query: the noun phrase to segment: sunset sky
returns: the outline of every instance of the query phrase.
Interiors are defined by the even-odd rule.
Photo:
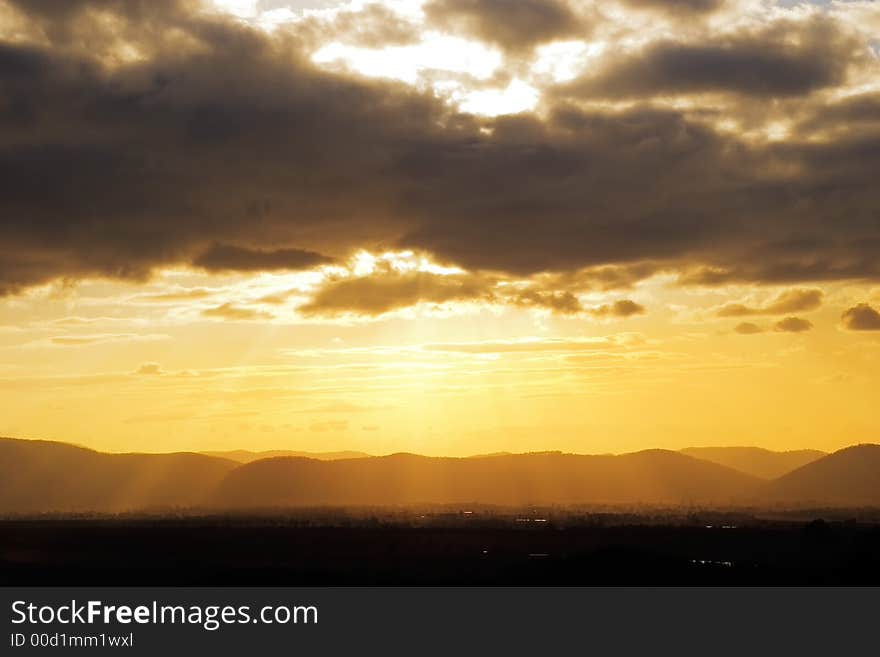
[[[342,3],[326,0],[0,0],[0,435],[61,440],[110,451],[281,449],[451,455],[549,450],[589,453],[725,444],[830,449],[880,439],[880,5],[869,1],[671,0],[395,0]]]

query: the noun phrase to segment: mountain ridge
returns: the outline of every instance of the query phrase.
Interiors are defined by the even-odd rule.
[[[795,470],[767,484],[762,496],[768,500],[782,502],[819,502],[832,505],[880,505],[880,444],[863,443],[844,448]],[[821,496],[816,492],[821,488]]]
[[[296,458],[279,458],[256,461],[231,471],[218,488],[213,504],[222,507],[246,507],[355,504],[378,505],[474,502],[514,506],[538,503],[657,503],[731,502],[745,492],[750,493],[759,487],[760,480],[724,467],[667,450],[646,450],[624,455],[583,455],[551,453],[487,456],[477,458],[431,457],[402,453],[369,459],[327,462]]]
[[[428,503],[480,503],[513,506],[536,504],[635,504],[752,506],[789,504],[799,506],[880,505],[880,444],[854,445],[821,457],[769,481],[682,451],[651,449],[623,454],[570,454],[557,451],[518,454],[500,453],[467,457],[441,457],[404,453],[325,460],[304,456],[276,456],[243,463],[200,453],[186,452],[163,454],[133,453],[110,454],[62,442],[0,438],[0,513],[115,512],[162,508],[192,508],[235,509],[310,506],[388,506]]]
[[[345,450],[325,452],[315,452],[296,450],[272,450],[256,451],[241,449],[237,450],[227,450],[203,451],[199,453],[209,456],[228,459],[240,463],[249,463],[261,459],[286,456],[312,458],[320,460],[336,460],[354,458],[368,458],[374,456],[364,452],[349,450]]]
[[[691,447],[678,450],[682,453],[717,463],[764,479],[771,480],[827,455],[827,453],[817,450],[802,449],[798,450],[776,451],[758,447],[746,446],[711,446],[709,447]]]

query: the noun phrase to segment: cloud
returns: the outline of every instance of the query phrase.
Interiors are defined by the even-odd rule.
[[[606,304],[591,308],[587,312],[592,315],[598,317],[607,317],[624,318],[645,313],[645,307],[629,299],[622,299],[610,304]]]
[[[528,50],[539,44],[579,34],[583,36],[586,32],[586,28],[564,0],[432,0],[423,6],[429,25],[465,34],[512,51]]]
[[[796,333],[808,331],[813,328],[813,324],[808,320],[796,317],[788,317],[774,323],[773,329],[778,332],[791,332]]]
[[[380,49],[384,47],[410,45],[418,42],[420,36],[418,27],[391,9],[379,3],[371,3],[353,10],[342,10],[334,12],[330,20],[318,14],[310,16],[298,23],[297,28],[299,35],[308,39],[316,45],[329,41],[372,49]]]
[[[861,303],[848,309],[843,313],[841,318],[842,324],[845,329],[856,331],[875,331],[880,330],[880,313],[867,303]]]
[[[112,342],[166,340],[169,336],[162,334],[134,334],[126,333],[124,334],[71,335],[69,336],[56,336],[49,338],[50,344],[60,346],[68,347],[82,346]]]
[[[836,85],[842,82],[853,57],[853,47],[830,21],[818,19],[806,26],[798,23],[776,23],[760,33],[735,35],[705,42],[691,43],[675,40],[650,42],[641,52],[614,58],[606,68],[597,75],[590,75],[568,86],[568,91],[583,96],[614,98],[635,98],[658,95],[714,93],[730,93],[756,97],[783,97],[802,96],[815,90]]]
[[[643,9],[668,14],[679,17],[693,17],[694,15],[709,14],[724,6],[725,0],[622,0],[622,4],[635,9]]]
[[[155,362],[147,362],[142,364],[133,372],[137,375],[160,375],[165,373],[160,364]]]
[[[230,301],[219,306],[202,310],[201,315],[205,317],[229,320],[264,320],[273,319],[272,314],[250,308],[246,308],[234,305]]]
[[[306,316],[326,315],[330,316],[349,313],[370,316],[377,316],[388,312],[422,303],[432,303],[439,304],[452,301],[470,301],[481,298],[491,300],[491,283],[480,278],[469,275],[441,275],[418,272],[387,272],[382,274],[340,279],[328,283],[319,288],[311,300],[297,308],[298,312]]]
[[[525,277],[543,273],[624,272],[616,281],[628,285],[651,272],[678,272],[682,284],[777,283],[855,279],[880,280],[877,171],[880,167],[880,133],[867,118],[847,127],[846,115],[861,109],[810,92],[842,84],[864,47],[831,18],[772,24],[757,31],[715,34],[711,21],[679,44],[647,36],[640,55],[619,52],[616,42],[582,83],[599,87],[574,101],[546,94],[540,112],[486,119],[461,113],[440,95],[394,82],[320,69],[312,60],[295,25],[268,34],[226,17],[195,10],[191,2],[77,0],[71,2],[13,3],[20,20],[15,41],[0,40],[0,244],[0,295],[43,283],[92,277],[145,281],[158,268],[199,262],[213,269],[310,267],[362,248],[415,249],[480,276]],[[796,110],[813,128],[772,142],[717,128],[720,118],[745,121],[768,112],[767,98],[798,98]],[[562,9],[555,20],[507,18],[494,38],[525,48],[568,32],[567,13]],[[723,112],[699,98],[664,105],[654,99],[716,91],[738,96]],[[565,290],[543,287],[532,303],[574,307]],[[440,3],[481,17],[501,3]],[[382,312],[381,292],[364,312]],[[623,105],[593,102],[605,96],[627,100]],[[454,288],[430,294],[457,298]],[[517,7],[557,6],[515,2]]]
[[[750,306],[740,303],[727,304],[718,309],[716,313],[718,317],[738,317],[754,315],[776,315],[815,310],[821,306],[824,293],[818,289],[793,289],[780,293],[774,300],[763,306]]]
[[[306,269],[321,264],[331,262],[330,258],[317,253],[295,249],[255,250],[230,245],[216,244],[196,257],[193,261],[194,265],[210,271],[262,271]]]
[[[509,302],[513,305],[526,308],[533,308],[549,310],[562,315],[572,315],[581,313],[584,309],[577,297],[570,291],[548,291],[536,289],[522,291],[514,295]]]
[[[734,331],[740,334],[745,335],[751,335],[761,333],[765,330],[757,325],[753,323],[749,322],[742,322],[737,325],[734,329]]]
[[[50,338],[52,344],[63,346],[75,346],[86,345],[106,341],[105,336],[100,336],[88,337],[84,336],[80,337],[70,336],[58,336]]]
[[[805,133],[816,134],[826,133],[844,137],[848,135],[865,137],[869,138],[880,129],[880,93],[874,92],[854,94],[812,110],[807,117],[799,122],[797,129]]]
[[[202,288],[192,288],[160,293],[140,295],[134,298],[137,301],[142,301],[154,303],[173,303],[183,301],[204,299],[212,295],[212,291]]]
[[[427,271],[398,270],[388,265],[381,265],[374,271],[365,275],[355,275],[350,271],[324,282],[313,293],[311,299],[296,309],[300,314],[307,317],[325,316],[330,317],[349,314],[372,317],[424,303],[439,304],[450,302],[474,302],[516,308],[547,311],[564,316],[586,315],[604,318],[622,318],[645,313],[644,306],[627,299],[586,309],[577,296],[578,291],[589,287],[589,281],[578,277],[565,281],[558,278],[539,277],[522,279],[468,273],[456,274],[440,274]],[[567,284],[572,289],[563,289]]]
[[[428,344],[422,347],[428,351],[436,351],[457,353],[480,354],[523,353],[540,352],[571,352],[621,349],[642,342],[641,336],[635,334],[626,333],[601,337],[569,340],[536,338],[502,341],[469,342]]]

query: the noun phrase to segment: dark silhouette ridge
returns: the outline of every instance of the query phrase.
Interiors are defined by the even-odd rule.
[[[729,446],[731,447],[693,447],[680,450],[684,454],[723,465],[745,473],[754,476],[769,480],[778,478],[800,467],[827,455],[827,453],[817,450],[810,450],[774,451],[756,447]]]
[[[228,472],[237,465],[233,461],[192,453],[154,454],[109,454],[58,442],[0,438],[0,513],[36,513],[50,511],[90,511],[111,512],[154,507],[189,506],[201,504]]]
[[[479,504],[515,507],[534,505],[650,505],[787,507],[880,506],[880,445],[858,445],[827,455],[770,482],[717,463],[668,450],[650,450],[620,455],[580,455],[551,452],[488,455],[464,458],[442,458],[407,454],[327,460],[299,457],[276,457],[245,463],[194,453],[154,454],[109,454],[58,442],[0,438],[0,514],[27,514],[81,512],[115,513],[128,511],[207,508],[233,510],[278,509],[286,507],[325,506],[379,507],[430,504]]]
[[[277,450],[253,451],[240,449],[242,450],[216,451],[203,451],[202,454],[232,460],[238,463],[248,463],[258,460],[276,457],[301,457],[322,460],[334,460],[360,458],[367,458],[373,456],[363,452],[353,451],[314,452],[290,450]]]
[[[756,492],[760,480],[716,464],[666,450],[648,450],[631,454],[591,456],[556,453],[539,453],[468,458],[440,458],[401,454],[365,459],[341,460],[329,462],[300,458],[276,458],[253,462],[230,472],[211,501],[215,506],[242,508],[311,505],[393,505],[431,503],[479,503],[503,505],[605,503],[728,504]]]
[[[768,484],[761,497],[769,501],[792,502],[807,504],[818,502],[831,505],[866,505],[873,506],[880,505],[880,444],[861,444],[840,450],[802,467]]]

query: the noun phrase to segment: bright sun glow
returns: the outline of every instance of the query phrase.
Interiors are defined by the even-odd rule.
[[[514,79],[506,88],[498,90],[494,89],[472,92],[465,95],[460,104],[462,111],[488,116],[494,116],[517,113],[534,109],[537,105],[540,96],[537,90],[519,79]]]
[[[422,74],[429,70],[466,74],[480,80],[488,79],[498,68],[501,63],[501,57],[499,53],[479,43],[459,38],[428,34],[422,42],[412,45],[393,47],[377,50],[336,43],[325,45],[312,56],[314,62],[325,65],[333,63],[341,64],[366,76],[391,78],[414,84],[419,81]]]
[[[717,443],[832,449],[878,436],[876,393],[880,368],[880,277],[876,257],[878,98],[876,5],[868,2],[592,2],[449,0],[197,0],[193,2],[0,2],[0,44],[9,98],[1,98],[3,167],[0,202],[0,435],[55,438],[113,450],[273,448],[450,454],[557,449],[593,453]]]

